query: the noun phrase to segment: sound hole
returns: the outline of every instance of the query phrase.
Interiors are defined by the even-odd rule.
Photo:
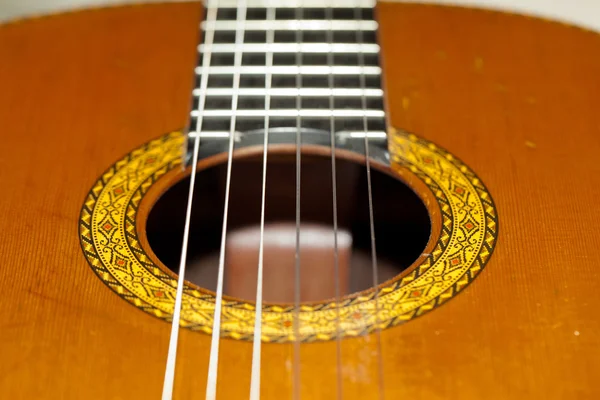
[[[338,280],[335,273],[331,164],[330,157],[303,154],[301,169],[300,284],[302,301],[319,301],[335,298],[337,280],[341,296],[373,287],[370,227],[366,170],[363,165],[344,159],[337,159]],[[372,189],[379,284],[394,277],[412,264],[426,247],[431,231],[429,214],[421,199],[404,183],[385,173],[371,169]],[[262,156],[256,156],[233,159],[226,248],[224,294],[254,302],[259,249],[262,178]],[[293,303],[295,290],[296,216],[296,168],[294,156],[269,154],[267,175],[264,258],[264,301]],[[197,172],[187,257],[186,280],[210,290],[216,289],[225,195],[226,163]],[[189,183],[189,177],[177,183],[161,196],[150,212],[147,223],[147,236],[152,250],[165,265],[177,274],[179,265]]]

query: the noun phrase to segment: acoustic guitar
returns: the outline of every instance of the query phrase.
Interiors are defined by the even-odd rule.
[[[583,29],[528,17],[474,9],[354,0],[255,1],[207,0],[203,7],[195,3],[137,5],[80,11],[7,23],[0,28],[0,181],[3,189],[0,204],[0,398],[7,399],[594,399],[600,398],[599,228],[600,166],[600,36]]]

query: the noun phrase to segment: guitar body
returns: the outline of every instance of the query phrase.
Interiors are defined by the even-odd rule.
[[[488,11],[432,6],[383,3],[378,5],[384,81],[390,126],[412,132],[448,150],[478,174],[493,197],[498,227],[493,255],[475,281],[446,303],[397,326],[341,340],[342,370],[336,368],[336,340],[319,340],[301,345],[301,399],[336,399],[339,378],[345,399],[481,399],[534,398],[559,399],[594,399],[600,396],[600,311],[599,211],[600,97],[600,35],[549,21]],[[123,300],[100,279],[80,241],[82,208],[95,182],[122,156],[151,140],[186,126],[200,12],[197,3],[119,7],[78,12],[16,22],[0,26],[0,120],[3,138],[0,147],[0,290],[2,297],[0,317],[0,397],[9,399],[142,399],[160,396],[171,325]],[[175,398],[204,398],[211,335],[190,329],[180,329]],[[248,398],[253,342],[224,337],[220,344],[218,399]],[[263,343],[261,399],[292,399],[293,343]]]

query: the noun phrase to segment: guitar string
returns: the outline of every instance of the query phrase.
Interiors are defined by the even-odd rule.
[[[230,196],[231,176],[236,124],[236,115],[238,104],[238,97],[240,82],[240,69],[241,65],[245,30],[246,10],[246,0],[239,0],[237,8],[235,42],[233,87],[232,94],[232,116],[230,121],[228,154],[225,197],[218,269],[217,285],[214,316],[211,340],[211,346],[206,391],[206,400],[215,400],[217,383],[221,319],[224,275],[225,255],[229,202]]]
[[[236,68],[232,104],[232,112],[234,116],[231,121],[226,194],[219,268],[219,277],[217,285],[217,295],[209,367],[209,378],[207,384],[207,399],[216,397],[216,365],[218,365],[218,346],[220,334],[216,334],[220,329],[220,317],[222,294],[224,262],[224,244],[226,237],[226,232],[232,157],[235,129],[235,113],[237,106],[237,87],[239,87],[239,69],[241,62],[240,46],[243,41],[244,30],[240,26],[244,25],[246,8],[238,4],[238,14],[236,24],[236,47],[235,60]],[[172,327],[168,366],[166,372],[163,399],[172,397],[174,369],[183,286],[191,210],[195,174],[192,174],[186,216],[186,225],[184,229],[184,239],[176,304]],[[341,375],[341,352],[339,318],[339,301],[340,297],[337,213],[337,189],[335,163],[335,122],[332,114],[330,118],[330,125],[332,160],[332,180],[334,240],[334,252],[336,295],[338,320],[337,337],[338,398],[342,398]],[[258,307],[262,302],[262,279],[257,282],[257,316],[255,323],[255,341],[253,353],[253,376],[251,388],[251,399],[258,399],[260,387],[260,354],[261,308]],[[367,159],[369,202],[373,264],[373,276],[374,286],[378,283],[377,274],[373,217],[369,159],[368,154],[368,141],[366,116],[362,115],[365,134],[365,152]],[[268,112],[265,116],[265,133],[263,179],[263,196],[261,208],[261,245],[259,253],[259,277],[262,278],[262,257],[264,233],[264,209],[266,178],[266,162],[268,139]],[[300,160],[300,133],[298,128],[297,135],[297,214],[296,223],[297,227],[296,238],[296,285],[299,286],[299,226]],[[209,56],[204,58],[203,67],[210,63],[210,48],[214,31],[210,30],[206,37],[211,36],[210,44],[205,45],[205,52]],[[197,164],[199,143],[199,135],[195,135],[193,165]],[[364,75],[361,73],[362,102],[363,111],[367,105],[364,93]],[[202,116],[199,112],[197,127],[197,133],[201,130]],[[329,88],[333,89],[333,77],[330,69],[329,78]],[[328,31],[328,43],[332,43],[332,26]],[[328,64],[332,66],[332,54],[331,49],[328,53]],[[201,95],[199,110],[202,110],[205,96]],[[330,109],[333,109],[333,97],[330,93]],[[331,6],[327,11],[331,25]],[[211,9],[209,0],[209,10],[207,20],[210,20]],[[297,108],[300,109],[300,98],[298,93]],[[297,114],[297,126],[299,127],[300,112]],[[200,91],[205,94],[206,82]],[[361,30],[357,28],[357,35],[363,36]],[[213,9],[212,17],[213,21],[217,9]],[[296,320],[294,329],[298,331],[298,324]],[[205,81],[207,74],[203,74],[203,81]],[[258,376],[258,383],[256,383],[254,376]],[[360,65],[364,68],[364,59]],[[297,296],[300,288],[296,287]],[[270,85],[270,77],[266,84]],[[358,56],[363,59],[361,52]],[[273,34],[272,30],[266,34]],[[266,105],[266,111],[270,108]],[[270,101],[266,99],[266,104]]]
[[[196,134],[194,138],[193,156],[191,167],[190,183],[187,202],[183,239],[179,268],[179,274],[174,308],[171,326],[168,354],[167,359],[163,384],[162,400],[171,400],[173,392],[180,320],[181,311],[183,299],[183,289],[185,281],[185,273],[189,234],[191,219],[191,214],[195,183],[195,169],[198,159],[200,139],[199,134],[202,128],[203,120],[203,114],[199,111],[196,126]],[[214,31],[210,30],[206,33],[205,40],[205,50],[203,54],[202,70],[207,72],[211,61],[213,38],[214,40]],[[200,111],[204,109],[206,98],[206,91],[208,80],[208,74],[203,72],[201,77],[199,102],[197,110]],[[207,21],[212,21],[216,20],[217,7],[214,6],[214,0],[208,0],[206,17]]]
[[[379,282],[374,218],[374,214],[372,194],[371,167],[369,150],[368,123],[366,115],[363,115],[363,122],[366,173],[367,177],[368,199],[369,221],[370,228],[372,267],[372,277],[374,294],[375,312],[375,332],[376,338],[379,399],[384,400],[384,382],[382,353],[381,332],[379,325],[379,296],[377,288]],[[366,86],[364,71],[365,62],[363,52],[359,50],[358,55],[359,67],[362,69],[359,75],[361,94],[361,107],[364,112],[367,108],[367,104],[366,97],[364,93]],[[359,5],[355,9],[354,16],[358,26],[356,35],[357,43],[362,46],[364,40],[363,33],[359,26],[362,19],[362,10]]]
[[[302,52],[296,52],[296,63],[299,68],[296,76],[296,86],[297,90],[296,105],[298,112],[296,119],[296,198],[295,200],[296,222],[295,275],[295,288],[293,329],[294,331],[294,350],[293,373],[293,400],[300,400],[300,379],[301,375],[300,366],[300,316],[301,284],[300,233],[300,229],[301,211],[300,207],[301,197],[301,116],[300,111],[302,104],[302,99],[300,95],[300,90],[302,86],[302,75],[299,70],[302,63]],[[302,1],[299,0],[295,12],[295,17],[298,22],[303,16]],[[297,29],[295,35],[295,40],[299,47],[302,40],[302,29]]]
[[[267,177],[267,165],[269,134],[269,114],[271,97],[270,93],[272,76],[271,68],[273,64],[273,56],[272,47],[274,36],[274,31],[270,27],[266,32],[267,49],[265,56],[266,73],[265,80],[265,106],[264,129],[263,158],[262,185],[261,211],[259,253],[258,264],[256,294],[255,319],[253,345],[251,373],[250,400],[260,400],[261,366],[262,309],[263,283],[264,232],[265,228],[265,208]],[[267,24],[275,19],[275,9],[269,5],[266,10]]]
[[[335,140],[335,118],[333,113],[334,107],[333,87],[334,89],[333,69],[332,67],[334,62],[332,49],[333,43],[333,11],[331,6],[326,8],[325,19],[329,21],[329,26],[327,32],[327,41],[329,48],[327,55],[327,62],[329,66],[328,84],[330,92],[329,99],[329,107],[332,111],[330,119],[331,165],[332,187],[332,197],[334,241],[334,261],[336,316],[336,357],[337,379],[337,398],[340,400],[343,398],[341,353],[341,344],[340,313],[339,306],[341,294],[340,293],[339,270],[338,233],[337,206],[337,188]]]

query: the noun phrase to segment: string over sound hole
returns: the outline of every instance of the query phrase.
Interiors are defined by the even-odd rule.
[[[339,279],[342,295],[369,289],[373,286],[366,171],[361,164],[343,159],[337,159],[338,221],[339,278],[335,276],[333,254],[332,204],[331,159],[326,155],[303,154],[301,169],[301,224],[300,229],[301,301],[323,301],[334,297],[335,280]],[[388,174],[372,169],[373,195],[378,266],[380,282],[393,278],[413,263],[425,248],[431,232],[431,226],[427,208],[411,188]],[[269,153],[267,178],[264,268],[264,301],[291,303],[294,299],[294,274],[296,241],[295,208],[296,173],[294,155]],[[234,160],[232,174],[229,217],[225,263],[225,294],[253,302],[255,296],[259,241],[262,158],[258,155]],[[226,165],[220,164],[197,173],[186,272],[187,280],[209,290],[215,290],[222,222]],[[161,261],[176,273],[178,268],[189,178],[176,184],[161,197],[150,212],[147,223],[147,236],[152,249]]]

